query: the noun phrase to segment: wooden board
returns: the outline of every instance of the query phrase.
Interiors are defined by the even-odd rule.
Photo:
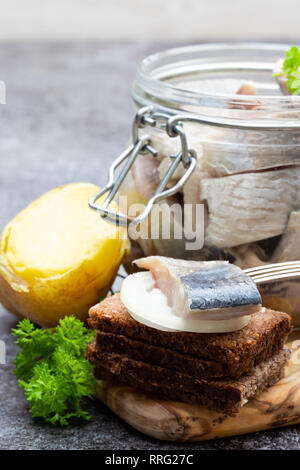
[[[101,380],[98,384],[97,397],[121,418],[136,429],[147,435],[161,440],[178,441],[197,441],[249,433],[267,429],[291,425],[300,423],[300,332],[296,332],[291,338],[287,346],[292,349],[291,359],[286,369],[285,378],[261,394],[255,399],[249,401],[235,417],[228,417],[200,406],[154,398],[151,396],[127,386],[111,386]]]

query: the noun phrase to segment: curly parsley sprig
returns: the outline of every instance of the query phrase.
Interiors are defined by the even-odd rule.
[[[292,94],[296,95],[300,95],[300,49],[296,46],[292,46],[286,53],[285,59],[282,68],[282,72],[274,74],[274,77],[281,76],[286,76],[286,83],[288,91]]]
[[[16,329],[12,329],[12,334],[17,337],[16,344],[22,349],[17,355],[15,361],[15,373],[19,380],[19,385],[23,389],[27,399],[30,403],[30,411],[34,417],[42,418],[47,422],[64,426],[69,424],[70,418],[77,418],[87,420],[91,417],[80,407],[82,397],[94,398],[96,382],[92,372],[92,365],[83,357],[87,345],[95,336],[95,331],[86,329],[81,321],[73,316],[68,316],[61,320],[56,328],[43,330],[34,326],[28,318],[19,322]]]

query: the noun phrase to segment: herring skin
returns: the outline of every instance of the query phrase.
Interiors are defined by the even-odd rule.
[[[203,310],[232,307],[246,305],[257,305],[261,304],[261,297],[253,280],[248,276],[239,268],[235,265],[224,263],[223,265],[202,271],[200,270],[190,274],[180,277],[187,293],[190,310]]]

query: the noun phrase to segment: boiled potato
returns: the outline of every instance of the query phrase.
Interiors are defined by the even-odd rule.
[[[0,241],[0,301],[7,309],[21,318],[28,317],[36,323],[45,327],[55,326],[60,318],[71,313],[83,320],[87,317],[89,307],[98,302],[100,298],[106,295],[115,277],[123,257],[130,250],[126,230],[109,223],[102,219],[99,214],[88,207],[88,199],[100,189],[96,186],[88,183],[73,183],[52,190],[33,202],[18,214],[3,230]],[[113,204],[113,209],[118,208]]]

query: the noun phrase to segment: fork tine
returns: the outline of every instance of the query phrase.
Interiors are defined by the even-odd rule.
[[[278,274],[288,272],[295,272],[299,270],[300,270],[300,263],[299,265],[291,266],[276,268],[271,268],[261,271],[257,271],[249,273],[245,273],[249,276],[252,277],[266,275]]]
[[[258,276],[263,276],[276,275],[274,274],[280,275],[282,272],[282,274],[287,273],[299,272],[300,270],[300,264],[299,266],[289,267],[285,269],[282,268],[277,270],[273,269],[269,271],[256,273],[252,274],[254,273],[247,274],[251,277],[254,278]]]
[[[299,270],[284,272],[276,273],[267,275],[255,276],[251,277],[255,283],[260,284],[272,281],[276,281],[284,279],[288,279],[300,277],[300,269],[297,269]]]
[[[284,269],[295,269],[299,268],[300,270],[300,261],[293,261],[291,262],[277,263],[255,267],[244,270],[245,273],[251,276],[251,277],[255,275],[274,272],[278,272]]]

